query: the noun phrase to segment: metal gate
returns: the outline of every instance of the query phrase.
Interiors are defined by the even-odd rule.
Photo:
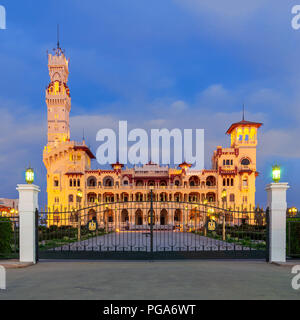
[[[93,206],[60,212],[48,210],[44,212],[39,212],[38,229],[39,259],[158,259],[213,258],[266,258],[266,213],[262,210],[256,210],[251,212],[215,207],[207,204],[186,202],[152,201],[152,196],[149,201],[120,202],[97,204]]]
[[[295,258],[299,259],[300,255],[300,215],[299,211],[296,215],[288,214],[287,217],[287,233],[286,231],[287,239],[286,247],[287,249],[287,258]]]

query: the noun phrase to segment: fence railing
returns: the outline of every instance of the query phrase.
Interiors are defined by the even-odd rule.
[[[287,249],[287,257],[290,258],[300,258],[300,213],[296,214],[298,215],[287,215],[287,233],[286,231],[287,239],[286,247]]]

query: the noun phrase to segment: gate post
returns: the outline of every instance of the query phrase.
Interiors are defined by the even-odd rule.
[[[24,184],[16,186],[19,193],[19,234],[20,242],[19,246],[20,250],[20,262],[29,262],[36,263],[36,211],[38,208],[38,193],[40,192],[40,188],[38,186],[30,184]]]
[[[287,210],[286,193],[287,189],[289,188],[288,183],[272,183],[266,186],[267,196],[267,208],[268,206],[270,211],[269,216],[269,262],[286,262],[286,208]]]

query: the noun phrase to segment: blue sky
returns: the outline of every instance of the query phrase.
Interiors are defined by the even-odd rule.
[[[300,43],[300,32],[291,28],[291,9],[298,1],[253,0],[249,1],[231,0],[155,0],[151,1],[137,0],[51,0],[36,1],[0,0],[0,4],[7,8],[7,30],[0,30],[0,97],[1,125],[0,148],[0,197],[17,197],[16,184],[24,182],[24,171],[29,163],[35,168],[37,177],[36,183],[42,186],[41,203],[45,202],[45,169],[42,163],[42,151],[46,141],[46,119],[45,88],[49,82],[46,51],[56,46],[56,24],[61,25],[61,43],[71,61],[69,84],[72,100],[71,123],[71,138],[81,140],[83,126],[87,140],[94,152],[98,146],[95,140],[97,130],[116,126],[119,120],[128,120],[130,128],[205,128],[206,167],[210,168],[210,159],[213,149],[218,145],[229,146],[229,139],[225,133],[230,124],[241,119],[242,106],[245,102],[247,120],[264,122],[259,134],[258,159],[257,202],[264,206],[266,199],[265,186],[270,180],[270,168],[276,161],[283,167],[283,180],[290,182],[291,188],[288,192],[288,205],[300,206],[299,191],[300,161],[300,65],[299,61]]]

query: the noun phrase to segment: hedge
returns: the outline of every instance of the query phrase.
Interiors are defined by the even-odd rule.
[[[0,255],[5,254],[11,253],[11,243],[13,236],[13,232],[11,223],[9,218],[1,217],[0,218]]]

